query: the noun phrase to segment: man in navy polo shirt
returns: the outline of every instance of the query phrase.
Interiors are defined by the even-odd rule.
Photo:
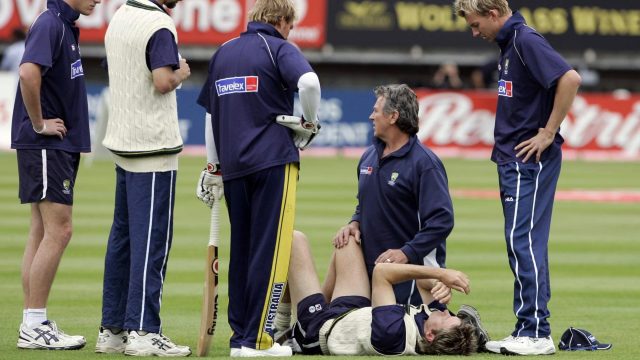
[[[350,235],[362,244],[367,268],[370,278],[376,263],[393,263],[425,265],[436,267],[445,267],[446,249],[446,239],[454,225],[452,201],[450,197],[446,172],[439,158],[419,141],[416,135],[418,128],[418,102],[415,94],[406,84],[380,86],[375,89],[376,101],[370,118],[374,127],[374,144],[365,151],[358,165],[358,204],[350,223],[339,230],[334,239],[334,245],[339,248],[347,244]],[[395,284],[396,298],[399,303],[419,305],[421,300],[414,281]]]
[[[547,305],[551,295],[549,278],[548,241],[554,197],[561,166],[561,146],[563,139],[559,133],[560,125],[569,111],[580,85],[581,78],[539,33],[526,25],[523,17],[517,12],[512,13],[506,0],[456,0],[454,5],[457,15],[466,19],[474,36],[497,43],[501,51],[498,67],[499,73],[498,100],[494,133],[495,143],[491,159],[498,165],[500,191],[505,221],[505,235],[510,266],[514,276],[514,312],[518,320],[512,334],[503,340],[487,342],[486,346],[489,351],[500,353],[527,355],[554,354],[555,350],[548,319],[550,315]]]
[[[90,152],[90,145],[87,98],[78,40],[80,31],[74,24],[80,15],[90,15],[101,0],[48,0],[46,10],[38,16],[29,30],[24,52],[19,71],[20,79],[12,119],[12,148],[17,150],[19,177],[19,197],[22,203],[31,203],[31,219],[30,230],[22,265],[22,279],[24,298],[23,321],[20,329],[17,347],[25,349],[78,349],[86,344],[84,337],[65,335],[47,316],[46,306],[50,290],[62,255],[71,238],[73,195],[81,152]]]
[[[321,89],[318,79],[308,62],[296,47],[286,41],[295,19],[295,9],[292,0],[258,0],[249,15],[250,21],[246,32],[222,45],[212,57],[209,67],[209,75],[198,100],[210,116],[212,132],[207,145],[214,141],[215,147],[209,145],[208,161],[212,162],[219,156],[222,180],[217,175],[205,173],[201,175],[199,185],[220,188],[223,182],[231,228],[231,241],[229,271],[229,297],[228,318],[233,332],[230,341],[230,356],[291,356],[291,349],[273,342],[274,317],[284,291],[288,269],[295,211],[295,201],[299,162],[299,152],[288,128],[276,123],[276,116],[293,114],[294,92],[299,92],[304,119],[316,122]],[[216,164],[207,167],[214,170]]]

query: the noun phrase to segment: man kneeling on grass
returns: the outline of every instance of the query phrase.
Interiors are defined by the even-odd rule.
[[[292,302],[297,305],[297,321],[291,334],[298,351],[307,354],[344,355],[403,355],[434,354],[469,355],[478,350],[478,325],[453,315],[447,310],[443,311],[432,309],[424,304],[419,307],[397,305],[393,287],[395,283],[415,279],[418,283],[425,304],[435,305],[441,300],[450,298],[450,288],[468,294],[470,290],[468,275],[456,270],[395,263],[379,263],[374,269],[371,287],[368,277],[361,249],[355,241],[349,241],[347,245],[334,251],[324,285],[320,285],[307,239],[303,233],[295,231],[294,235],[288,281]]]

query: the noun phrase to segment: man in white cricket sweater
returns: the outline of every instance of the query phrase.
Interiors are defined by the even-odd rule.
[[[162,289],[172,240],[176,174],[178,166],[178,155],[183,146],[179,130],[175,90],[190,74],[190,68],[184,59],[180,59],[177,47],[177,35],[174,23],[165,8],[173,8],[180,0],[128,0],[115,14],[111,20],[105,36],[110,88],[109,120],[103,145],[113,153],[116,166],[116,183],[115,210],[105,258],[102,316],[101,325],[95,351],[103,353],[121,353],[138,356],[188,356],[191,352],[188,347],[176,345],[162,333],[160,315]]]

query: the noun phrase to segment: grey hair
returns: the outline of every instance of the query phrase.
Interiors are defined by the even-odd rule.
[[[466,17],[466,15],[475,14],[482,16],[488,15],[490,10],[497,10],[500,17],[510,14],[511,10],[507,1],[508,0],[455,0],[454,5],[454,12],[461,17]]]
[[[416,94],[407,84],[392,84],[377,86],[374,91],[376,97],[383,97],[385,100],[384,108],[381,110],[387,115],[391,114],[393,111],[397,111],[399,115],[396,125],[401,131],[410,135],[415,135],[418,131],[419,118],[418,120],[419,105]]]

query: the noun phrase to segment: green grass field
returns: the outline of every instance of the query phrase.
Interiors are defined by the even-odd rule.
[[[553,297],[551,303],[553,338],[556,343],[568,325],[588,329],[603,342],[613,342],[613,350],[598,352],[556,353],[556,358],[589,359],[640,359],[639,337],[640,329],[640,203],[604,203],[556,201],[549,251]],[[74,234],[60,266],[49,301],[48,314],[68,333],[85,335],[89,343],[81,351],[55,352],[17,350],[16,343],[22,308],[20,269],[22,253],[29,226],[29,206],[19,204],[17,197],[17,175],[15,153],[0,153],[0,232],[0,359],[38,359],[117,358],[123,355],[95,355],[93,351],[101,314],[101,295],[104,252],[113,213],[114,171],[112,162],[102,161],[81,167],[75,191]],[[511,332],[514,322],[511,308],[513,279],[507,263],[506,249],[502,235],[502,215],[498,199],[479,200],[454,198],[456,226],[448,241],[448,266],[467,272],[472,280],[472,293],[467,296],[456,294],[452,306],[454,310],[462,303],[473,304],[478,308],[493,339],[502,338]],[[198,157],[182,157],[176,192],[174,240],[164,290],[162,314],[165,333],[178,343],[195,347],[199,325],[202,287],[209,219],[208,210],[195,198],[195,184],[204,160]],[[296,227],[310,235],[319,273],[324,274],[331,249],[331,239],[337,229],[349,219],[355,204],[357,159],[339,158],[303,158],[298,190]],[[640,191],[640,163],[590,163],[565,161],[559,189],[622,189]],[[445,159],[451,189],[473,189],[496,190],[497,178],[495,166],[488,161]],[[221,308],[219,324],[209,357],[228,357],[229,328],[226,322],[226,277],[228,242],[223,240],[221,259]],[[225,215],[223,219],[222,238],[228,239],[229,230]],[[501,355],[474,355],[478,359],[497,358]]]

